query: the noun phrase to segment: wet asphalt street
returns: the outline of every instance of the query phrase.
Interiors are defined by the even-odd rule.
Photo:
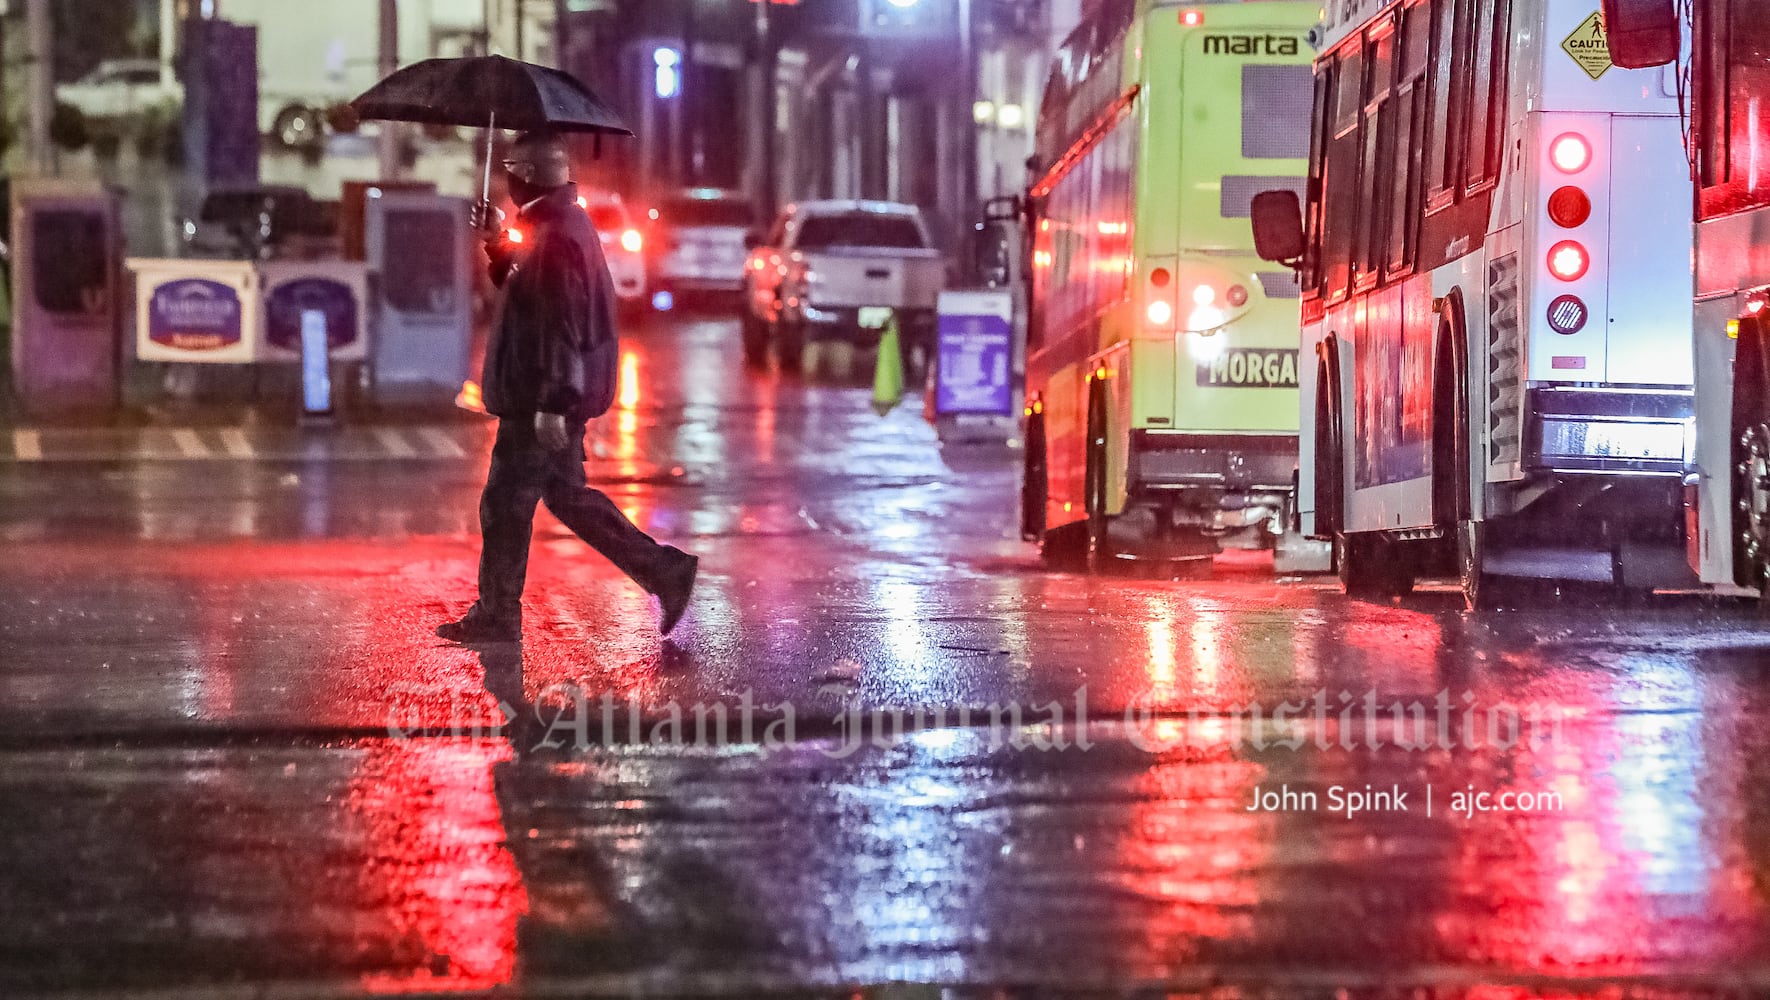
[[[1674,597],[1622,610],[1566,605],[1471,617],[1445,586],[1388,606],[1348,602],[1324,581],[1274,580],[1269,559],[1226,559],[1212,581],[1135,581],[1046,573],[1015,532],[1019,457],[1003,450],[943,450],[913,404],[879,419],[864,391],[745,373],[733,322],[677,319],[629,338],[620,406],[592,429],[591,478],[648,530],[702,555],[701,587],[684,626],[664,644],[647,598],[541,513],[521,646],[451,647],[430,632],[473,599],[477,499],[489,428],[465,423],[305,437],[288,430],[14,433],[0,483],[0,996],[276,997],[393,994],[965,997],[1062,996],[1605,998],[1770,995],[1770,628],[1749,607]]]

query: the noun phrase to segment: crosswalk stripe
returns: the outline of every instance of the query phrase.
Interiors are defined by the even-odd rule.
[[[467,451],[444,429],[436,427],[427,427],[419,430],[418,434],[430,447],[435,454],[445,457],[458,458],[466,457]]]
[[[40,461],[44,458],[41,443],[41,436],[39,431],[27,429],[18,429],[13,432],[13,449],[15,459],[19,461]]]
[[[212,456],[209,449],[195,430],[186,428],[173,430],[172,435],[174,443],[184,457],[194,459],[206,459]]]
[[[418,453],[396,428],[380,428],[375,430],[375,436],[385,449],[389,456],[399,458],[413,458],[418,457]]]
[[[237,428],[229,428],[221,431],[220,435],[224,451],[228,456],[238,459],[250,459],[256,457],[256,452],[243,431]]]

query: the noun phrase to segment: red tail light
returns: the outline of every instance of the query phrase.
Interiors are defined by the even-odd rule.
[[[1584,276],[1589,268],[1590,262],[1589,254],[1584,246],[1574,240],[1566,240],[1556,244],[1550,249],[1547,261],[1550,272],[1562,281],[1574,281]]]
[[[1555,167],[1565,173],[1574,174],[1584,169],[1592,160],[1592,149],[1590,144],[1582,135],[1570,132],[1557,136],[1552,142],[1550,148],[1550,158]]]
[[[1569,185],[1557,189],[1550,197],[1547,208],[1551,220],[1557,225],[1563,228],[1575,228],[1585,223],[1590,216],[1592,206],[1589,197],[1579,188]]]
[[[1182,12],[1180,18],[1182,26],[1190,28],[1200,27],[1204,22],[1204,16],[1202,11],[1194,9],[1190,9]]]
[[[511,244],[520,244],[524,242],[524,234],[519,228],[511,227],[506,230],[505,237],[507,242]]]
[[[623,232],[620,239],[621,247],[629,253],[639,253],[643,246],[643,239],[641,233],[635,229],[628,229]]]

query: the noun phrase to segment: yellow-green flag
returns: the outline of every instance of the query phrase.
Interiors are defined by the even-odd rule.
[[[878,348],[878,356],[873,386],[873,407],[880,416],[884,416],[892,410],[902,398],[904,387],[904,379],[897,318],[894,312],[883,328]]]

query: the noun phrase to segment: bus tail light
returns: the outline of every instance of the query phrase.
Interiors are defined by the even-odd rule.
[[[639,253],[643,246],[642,234],[636,229],[627,229],[621,234],[620,242],[623,249],[630,253]]]
[[[1578,227],[1587,221],[1591,214],[1592,207],[1590,198],[1579,188],[1569,185],[1558,188],[1550,197],[1547,207],[1549,217],[1558,226],[1569,229]]]
[[[1204,22],[1204,15],[1202,11],[1197,9],[1187,9],[1180,14],[1180,22],[1183,27],[1192,28],[1201,27]]]
[[[1547,260],[1550,272],[1558,279],[1569,282],[1577,280],[1585,275],[1590,265],[1589,253],[1583,245],[1574,240],[1565,240],[1556,244],[1550,249]]]
[[[1550,146],[1550,159],[1557,169],[1568,174],[1575,174],[1584,169],[1592,161],[1592,145],[1581,134],[1568,132],[1555,137]]]
[[[1248,303],[1248,289],[1243,285],[1237,284],[1231,286],[1227,291],[1225,296],[1226,300],[1231,307],[1240,307]]]
[[[1156,266],[1149,272],[1145,291],[1144,316],[1147,325],[1153,329],[1167,331],[1175,329],[1177,315],[1176,284],[1173,272],[1166,266]]]
[[[1547,320],[1551,328],[1558,334],[1569,335],[1577,333],[1584,328],[1590,312],[1583,300],[1576,296],[1568,294],[1559,296],[1550,303],[1547,313]]]

